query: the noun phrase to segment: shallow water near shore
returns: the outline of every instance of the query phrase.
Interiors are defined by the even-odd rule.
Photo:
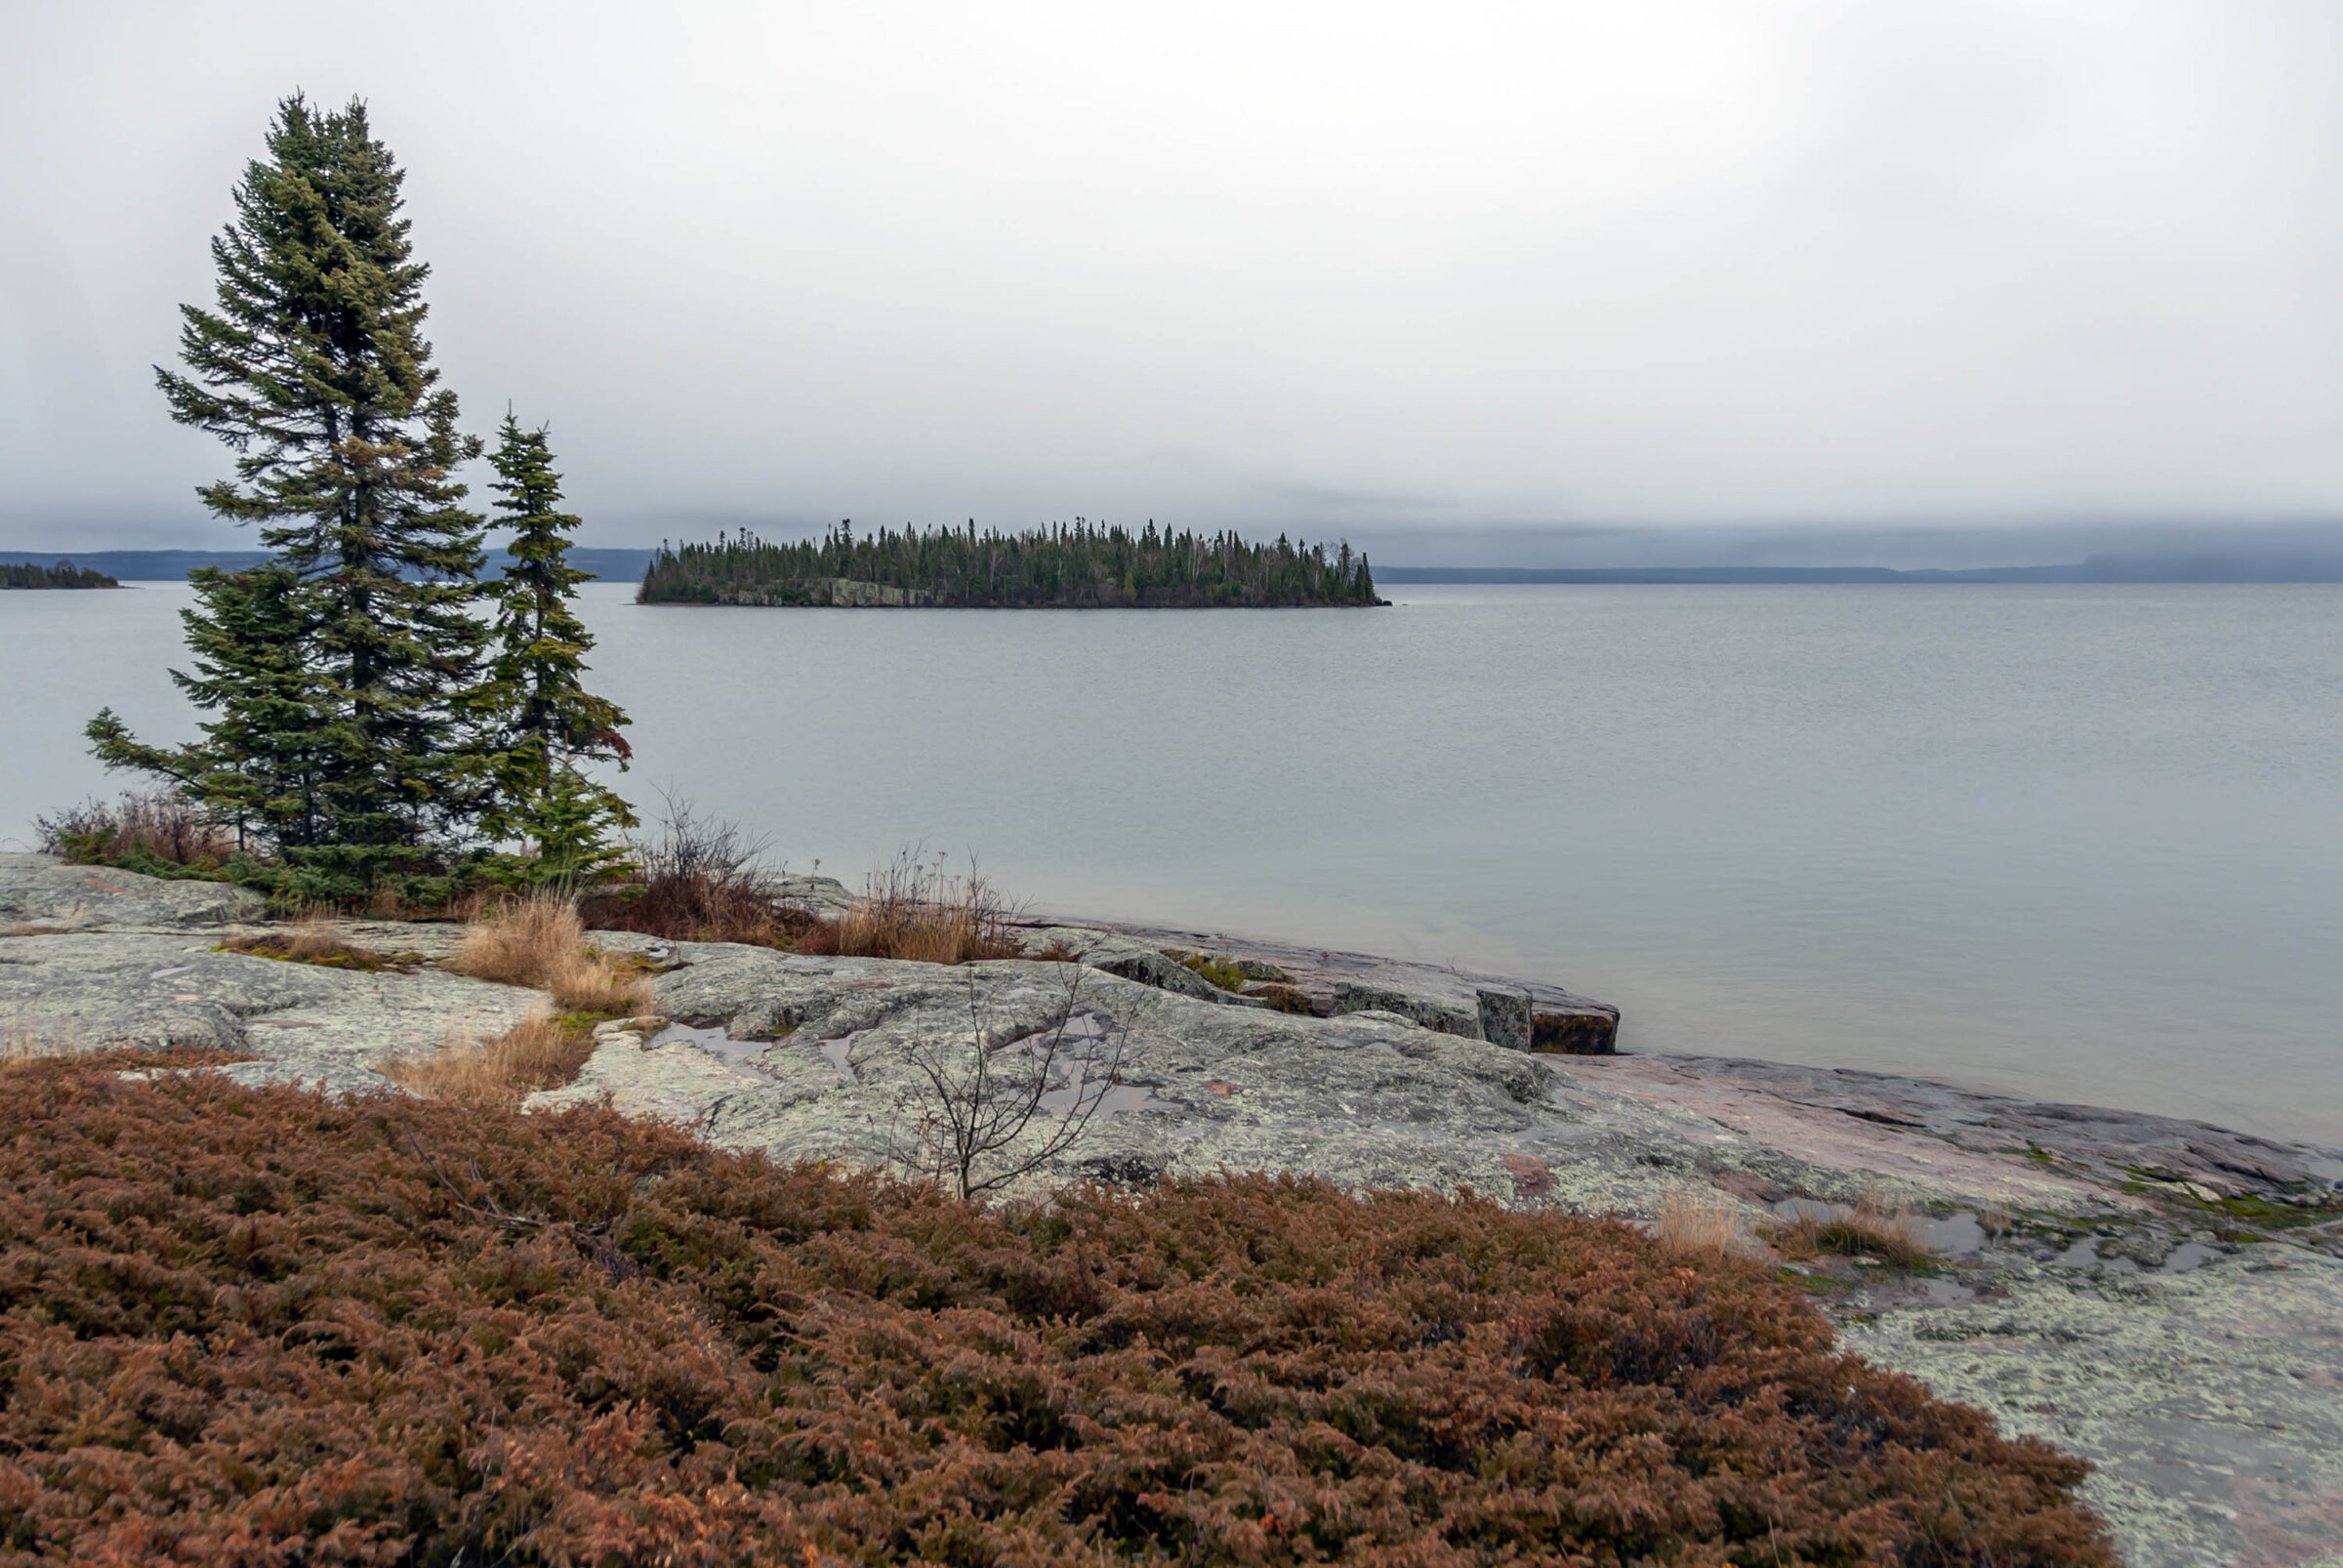
[[[629,584],[587,587],[599,686],[631,709],[638,763],[625,783],[654,815],[660,787],[769,833],[776,855],[848,879],[909,843],[967,857],[1037,909],[1299,940],[1547,978],[1623,1007],[1626,1049],[1740,1055],[1933,1077],[2028,1097],[2119,1105],[2331,1144],[2343,1142],[2343,598],[2336,587],[1399,587],[1391,610],[1096,613],[713,609],[633,606]],[[180,661],[181,584],[125,593],[0,595],[0,837],[26,834],[33,814],[112,786],[83,754],[77,728],[103,702],[157,739],[192,725],[162,669]]]

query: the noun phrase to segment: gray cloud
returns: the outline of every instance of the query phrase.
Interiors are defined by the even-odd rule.
[[[332,7],[89,3],[20,11],[1,108],[0,545],[226,543],[189,496],[225,461],[211,442],[165,422],[146,367],[171,351],[175,306],[208,291],[206,245],[277,94],[364,95],[403,162],[444,366],[482,429],[505,407],[551,421],[594,542],[637,542],[731,518],[786,530],[834,519],[1026,521],[1079,515],[1416,539],[1588,539],[1568,529],[1747,524],[1775,534],[2101,521],[2203,527],[2343,513],[2343,14],[2328,4],[1331,6],[416,5],[397,30]]]

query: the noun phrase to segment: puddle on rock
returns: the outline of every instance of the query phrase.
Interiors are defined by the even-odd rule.
[[[2191,1241],[2180,1244],[2163,1260],[2158,1271],[2168,1274],[2187,1272],[2226,1256],[2221,1250],[2204,1244]]]
[[[1987,1238],[1978,1215],[1974,1211],[1961,1210],[1942,1218],[1920,1218],[1916,1222],[1923,1245],[1933,1252],[1951,1259],[1975,1258],[1981,1256]]]
[[[851,1052],[855,1043],[872,1031],[865,1029],[816,1043],[820,1052],[841,1075],[851,1082],[859,1082],[859,1077],[851,1064]]]
[[[2054,1266],[2074,1268],[2088,1268],[2098,1264],[2098,1238],[2094,1236],[2084,1236],[2073,1243],[2067,1250],[2052,1260]]]
[[[770,1041],[732,1039],[722,1026],[702,1028],[680,1023],[670,1023],[646,1042],[645,1049],[658,1049],[678,1045],[693,1048],[725,1061],[735,1063],[750,1061],[769,1047]]]
[[[1120,1082],[1102,1088],[1089,1077],[1091,1067],[1099,1065],[1101,1056],[1113,1060],[1112,1041],[1125,1027],[1107,1014],[1089,1011],[1073,1014],[1057,1032],[1053,1065],[1069,1069],[1069,1081],[1045,1093],[1040,1103],[1045,1110],[1060,1114],[1077,1108],[1095,1095],[1095,1115],[1176,1108],[1155,1097],[1147,1086]],[[1049,1030],[1024,1041],[1025,1050],[1037,1058],[1051,1049]]]

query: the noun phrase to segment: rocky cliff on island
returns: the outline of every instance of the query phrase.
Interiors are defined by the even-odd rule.
[[[1913,1213],[1914,1259],[1829,1255],[1783,1260],[1834,1318],[1841,1343],[2097,1465],[2083,1490],[2133,1565],[2336,1561],[2343,1535],[2343,1155],[2169,1119],[2019,1101],[1904,1078],[1708,1057],[1611,1054],[1616,1011],[1556,987],[1217,936],[1058,922],[1018,928],[1029,957],[942,966],[594,931],[589,941],[646,971],[650,1008],[599,1025],[576,1077],[529,1101],[547,1108],[606,1097],[617,1109],[674,1123],[719,1147],[877,1166],[899,1160],[924,1046],[943,1038],[1066,1039],[1075,1064],[1111,1050],[1120,1066],[1088,1135],[1032,1180],[1135,1182],[1227,1170],[1305,1173],[1357,1187],[1468,1187],[1514,1203],[1652,1219],[1692,1192],[1722,1207],[1752,1248],[1757,1231],[1891,1201]],[[0,1036],[17,1054],[202,1047],[237,1057],[210,1070],[246,1083],[296,1080],[329,1093],[399,1093],[381,1068],[390,1056],[511,1027],[547,1007],[540,993],[450,972],[441,964],[462,933],[451,924],[344,922],[338,937],[382,964],[339,967],[228,951],[229,941],[273,930],[255,896],[216,883],[166,882],[32,855],[0,856]],[[799,878],[792,893],[812,906],[848,901],[837,883]]]

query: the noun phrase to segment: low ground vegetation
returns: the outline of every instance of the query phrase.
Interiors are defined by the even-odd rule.
[[[805,929],[793,944],[797,951],[956,965],[981,960],[1024,957],[1023,947],[1009,934],[1010,907],[981,873],[950,874],[940,858],[924,859],[906,850],[884,868],[869,875],[862,899],[843,915]]]
[[[533,1017],[498,1035],[482,1038],[460,1034],[441,1041],[432,1052],[395,1053],[379,1064],[384,1075],[406,1092],[426,1098],[506,1106],[516,1105],[532,1093],[561,1087],[574,1079],[594,1050],[594,1014],[548,1014]]]
[[[1868,1181],[1856,1205],[1849,1209],[1835,1209],[1826,1216],[1806,1215],[1765,1231],[1765,1239],[1785,1258],[1797,1260],[1828,1255],[1870,1259],[1907,1268],[1925,1262],[1930,1256],[1918,1224],[1908,1204],[1888,1196],[1883,1189]]]
[[[671,800],[660,834],[634,845],[632,876],[608,881],[587,891],[580,901],[581,915],[596,928],[630,930],[673,940],[738,943],[787,949],[818,923],[816,916],[786,906],[779,878],[766,865],[766,843],[744,832],[736,823],[704,815],[687,802]]]
[[[547,991],[563,1011],[623,1015],[649,1006],[643,970],[632,961],[588,947],[580,915],[572,906],[555,899],[533,899],[491,907],[468,928],[465,938],[445,962],[449,970],[478,978]]]
[[[1242,991],[1251,977],[1236,962],[1226,956],[1176,949],[1165,949],[1165,954],[1218,989],[1233,992]]]
[[[737,942],[809,954],[885,958],[955,965],[985,959],[1026,957],[1010,930],[1015,908],[978,870],[951,873],[942,859],[906,850],[867,877],[862,900],[843,914],[819,915],[791,903],[781,878],[765,865],[765,846],[733,823],[704,816],[688,805],[673,802],[660,836],[635,846],[633,877],[606,885],[579,902],[581,914],[591,928],[629,930],[673,940]]]
[[[264,932],[230,938],[219,950],[322,967],[371,972],[410,970],[426,961],[419,952],[385,953],[351,944],[338,921],[319,913]]]
[[[23,1062],[0,1077],[0,1562],[727,1564],[1189,1562],[2108,1564],[2114,1556],[2071,1493],[2085,1466],[1831,1347],[1829,1327],[1792,1290],[1730,1259],[1693,1270],[1628,1226],[1415,1192],[1348,1196],[1317,1183],[1248,1176],[977,1210],[924,1186],[709,1151],[676,1131],[593,1108],[541,1116],[470,1100],[339,1099],[167,1069],[126,1082],[115,1060]]]
[[[1680,1182],[1664,1194],[1654,1229],[1656,1240],[1665,1249],[1692,1259],[1718,1259],[1748,1256],[1762,1251],[1744,1223],[1735,1199],[1711,1186]]]
[[[35,820],[35,840],[41,850],[77,863],[103,863],[167,878],[218,872],[240,848],[231,830],[205,817],[191,803],[167,790],[126,791],[116,802],[92,801]]]

